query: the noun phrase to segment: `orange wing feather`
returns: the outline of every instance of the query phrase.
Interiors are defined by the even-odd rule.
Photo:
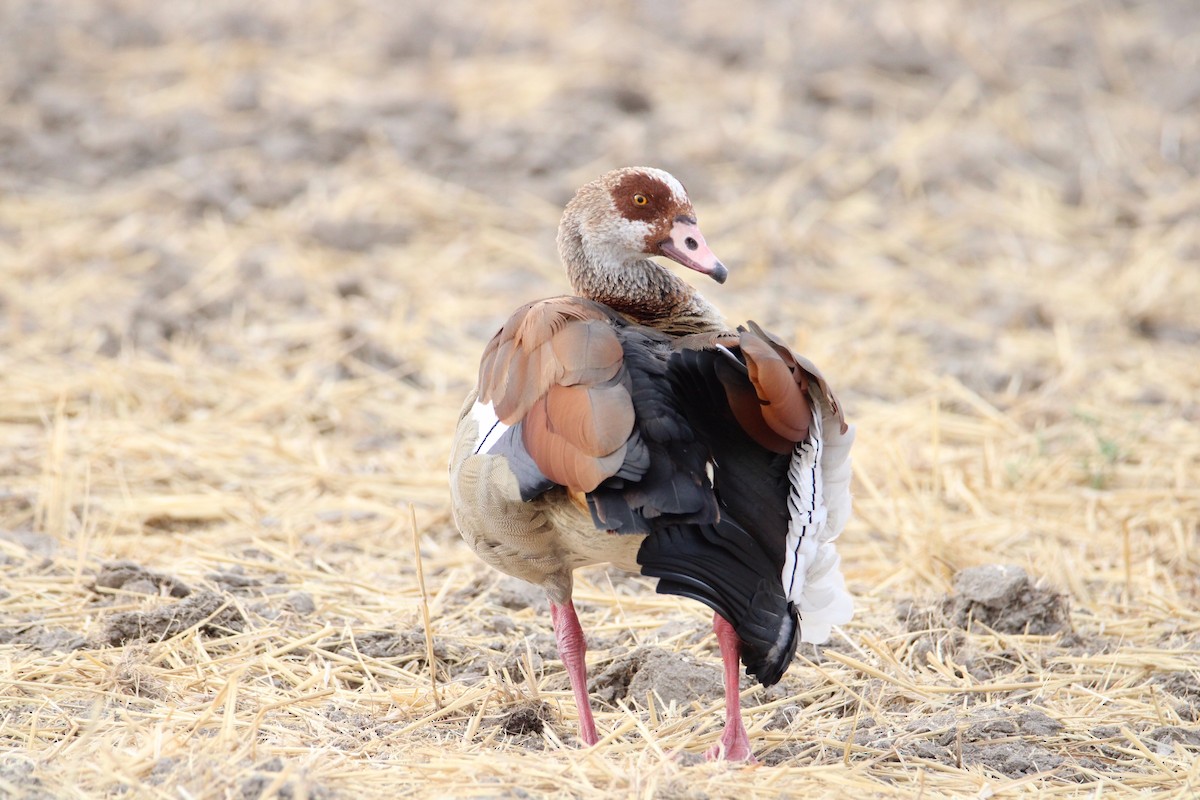
[[[813,363],[805,357],[798,355],[774,335],[762,329],[757,323],[751,321],[746,324],[752,332],[768,343],[785,359],[796,375],[805,379],[804,388],[806,395],[809,391],[808,381],[815,382],[820,390],[822,398],[834,415],[838,417],[841,432],[845,433],[848,429],[841,406],[825,378]]]
[[[822,376],[812,363],[794,353],[776,337],[750,321],[747,328],[740,329],[735,341],[715,341],[713,345],[738,346],[746,366],[745,373],[730,362],[716,361],[717,375],[722,384],[733,415],[744,431],[760,445],[775,453],[789,453],[796,443],[808,438],[813,413],[814,383],[820,391],[820,399],[837,415],[844,433],[847,428],[839,404]]]
[[[623,359],[623,349],[613,326],[614,316],[602,306],[580,298],[564,297],[531,303],[516,312],[487,346],[481,362],[479,397],[484,402],[492,402],[498,418],[508,425],[522,424],[523,444],[541,471],[549,479],[576,492],[590,492],[622,467],[636,420]]]
[[[804,441],[808,436],[808,429],[811,422],[811,408],[807,394],[807,382],[802,373],[793,370],[777,350],[766,341],[747,331],[742,334],[740,344],[748,369],[750,380],[762,405],[762,417],[770,429],[780,436],[793,442]]]

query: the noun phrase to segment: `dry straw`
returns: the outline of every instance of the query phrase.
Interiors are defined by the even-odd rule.
[[[1194,9],[1094,3],[881,3],[865,8],[768,6],[731,23],[722,3],[695,3],[682,15],[635,3],[605,14],[547,1],[518,16],[464,2],[423,4],[419,21],[384,4],[307,3],[305,14],[222,1],[174,10],[130,2],[61,4],[51,21],[31,7],[4,10],[0,182],[0,795],[16,797],[834,797],[1195,796],[1200,789],[1200,269],[1200,164]],[[704,764],[697,758],[720,734],[719,664],[703,608],[654,593],[650,582],[597,569],[581,573],[576,597],[588,636],[602,744],[579,749],[571,699],[539,597],[483,568],[458,539],[449,516],[445,469],[450,433],[485,339],[519,303],[564,290],[551,243],[559,207],[574,186],[612,165],[652,161],[674,170],[692,189],[709,240],[732,269],[728,285],[702,287],[733,319],[757,318],[824,367],[860,429],[855,455],[856,512],[841,549],[859,613],[824,649],[805,648],[778,688],[743,687],[759,768]],[[1035,578],[1022,603],[1069,601],[1068,629],[1005,628],[1005,619],[943,601],[963,567],[1013,562]]]

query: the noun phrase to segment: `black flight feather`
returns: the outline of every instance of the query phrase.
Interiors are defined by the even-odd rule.
[[[688,597],[706,604],[730,623],[742,642],[741,658],[748,672],[767,687],[779,681],[794,656],[799,632],[796,611],[785,595],[772,561],[753,537],[727,517],[714,524],[659,526],[641,545],[637,558],[644,575],[659,578],[657,592]]]
[[[662,335],[647,329],[631,326],[619,330],[635,415],[635,429],[630,441],[626,464],[635,456],[645,459],[645,468],[636,480],[628,480],[621,471],[588,494],[588,504],[596,527],[620,533],[648,533],[658,525],[713,522],[718,516],[716,500],[707,476],[708,449],[698,439],[682,408],[682,402],[667,377],[670,354],[669,341]]]
[[[714,464],[714,483],[722,515],[732,517],[751,534],[771,559],[777,574],[781,573],[785,562],[786,536],[790,518],[787,502],[790,489],[789,470],[791,455],[774,453],[755,442],[741,427],[731,411],[719,373],[727,380],[744,380],[746,389],[753,391],[745,365],[738,360],[740,350],[720,348],[707,350],[683,350],[674,354],[669,363],[669,375],[678,395],[689,398],[686,408],[689,421],[699,437],[709,446]]]

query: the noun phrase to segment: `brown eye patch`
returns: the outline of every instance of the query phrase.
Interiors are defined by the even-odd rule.
[[[672,211],[676,201],[669,187],[660,180],[640,172],[634,172],[622,178],[611,191],[618,212],[625,218],[632,221],[651,221],[662,217]]]

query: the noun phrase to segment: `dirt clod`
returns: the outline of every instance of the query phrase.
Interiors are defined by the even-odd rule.
[[[86,647],[88,643],[86,638],[76,633],[60,627],[46,627],[34,624],[13,628],[0,628],[0,644],[23,645],[44,653],[69,652]]]
[[[645,653],[638,668],[629,685],[629,696],[639,703],[644,703],[647,695],[654,695],[657,701],[669,704],[674,703],[685,708],[694,702],[702,702],[720,698],[723,692],[722,672],[717,665],[702,663],[688,654],[653,647]]]
[[[1028,576],[1021,567],[1014,565],[985,565],[962,570],[955,577],[955,588],[962,597],[971,602],[993,608],[1001,608],[1017,601],[1022,593],[1027,589],[1029,582]]]
[[[551,719],[551,711],[545,703],[538,703],[519,706],[506,714],[500,721],[500,726],[507,734],[514,735],[541,734],[544,729],[545,723]]]
[[[211,635],[226,635],[230,630],[239,631],[244,627],[244,620],[225,595],[206,590],[195,592],[177,602],[167,604],[145,612],[120,612],[112,615],[108,618],[103,638],[106,643],[115,646],[120,646],[134,640],[161,641],[197,625],[201,625],[201,630]]]
[[[1040,736],[1044,737],[1056,735],[1064,730],[1064,724],[1042,712],[1034,710],[1020,714],[1014,719],[1021,734],[1027,736]]]
[[[235,594],[255,594],[263,585],[263,581],[256,577],[246,574],[244,569],[239,565],[229,569],[207,574],[206,578],[216,584],[224,591]]]
[[[1004,775],[1010,778],[1017,778],[1036,773],[1047,772],[1061,766],[1065,761],[1064,757],[1056,754],[1041,746],[1020,742],[1013,742],[1004,744],[984,745],[964,745],[962,749],[963,762],[967,764],[980,764]]]
[[[285,608],[299,615],[305,616],[313,613],[316,609],[315,601],[309,592],[294,592],[285,596],[283,604]]]
[[[591,689],[595,696],[611,703],[628,697],[639,705],[644,705],[649,697],[653,697],[655,703],[675,704],[684,709],[694,702],[721,698],[723,691],[723,681],[720,668],[716,665],[701,663],[689,654],[649,646],[636,649],[615,659],[605,670],[592,680]]]
[[[176,578],[147,569],[131,561],[120,561],[104,564],[96,576],[93,587],[147,594],[162,594],[178,598],[186,597],[192,593],[192,589],[185,583]]]
[[[1023,569],[1014,565],[984,565],[960,571],[955,577],[955,587],[957,594],[946,598],[941,605],[941,613],[950,626],[967,630],[973,622],[981,623],[994,630],[1004,633],[1050,635],[1069,628],[1069,606],[1066,596],[1051,590],[1034,586]]]
[[[1191,752],[1200,752],[1200,729],[1192,727],[1187,728],[1179,726],[1161,726],[1152,730],[1146,735],[1146,739],[1155,744],[1159,755],[1167,755],[1171,753],[1177,744],[1183,746]]]
[[[251,776],[241,782],[241,800],[256,800],[267,797],[275,797],[281,800],[296,800],[301,797],[313,800],[329,800],[333,795],[326,787],[309,782],[300,770],[287,770],[282,759],[276,757],[259,765]]]

